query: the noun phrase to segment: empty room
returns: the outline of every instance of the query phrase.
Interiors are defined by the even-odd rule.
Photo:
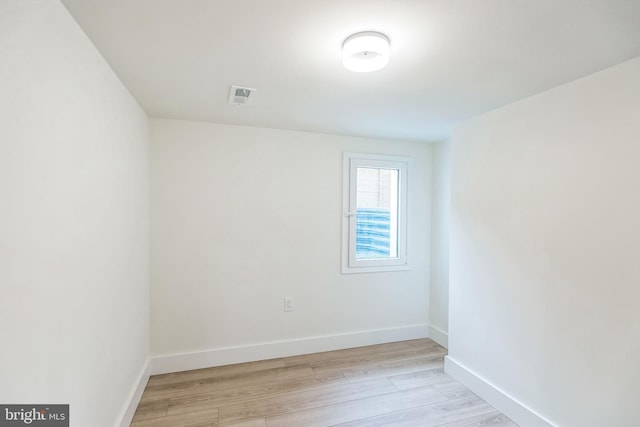
[[[0,426],[144,427],[409,426],[440,427],[640,427],[640,0],[0,0]]]

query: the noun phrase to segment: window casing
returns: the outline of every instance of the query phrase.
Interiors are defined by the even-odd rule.
[[[350,153],[344,153],[343,164],[343,218],[342,273],[372,272],[404,270],[409,268],[407,256],[407,227],[408,171],[411,159],[403,157]]]

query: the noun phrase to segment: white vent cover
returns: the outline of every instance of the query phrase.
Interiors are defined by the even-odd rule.
[[[228,103],[238,105],[248,105],[252,104],[255,96],[256,89],[252,88],[243,87],[237,86],[231,86]]]

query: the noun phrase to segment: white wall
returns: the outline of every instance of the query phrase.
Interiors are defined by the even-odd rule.
[[[356,345],[364,342],[348,341],[349,334],[372,330],[385,338],[402,338],[402,329],[417,327],[426,336],[428,319],[431,163],[431,147],[427,144],[384,141],[299,132],[230,126],[194,122],[151,119],[151,163],[152,353],[156,355],[249,346],[244,358],[263,358],[258,344],[348,334],[344,342]],[[409,243],[410,271],[341,275],[342,155],[343,151],[405,155],[415,158],[410,172]],[[286,295],[295,298],[296,311],[283,313],[283,299]],[[312,351],[324,348],[297,346],[289,351]],[[400,335],[383,333],[387,328],[399,328]]]
[[[113,426],[120,416],[148,355],[148,167],[147,118],[58,0],[1,0],[0,7],[0,275],[0,403],[70,403],[71,426]]]
[[[429,313],[430,335],[442,345],[447,346],[448,336],[449,275],[449,228],[451,185],[451,144],[447,140],[433,145],[432,209],[431,224],[432,242],[430,280],[430,306]]]
[[[453,163],[451,236],[450,357],[455,362],[559,426],[574,427],[638,427],[640,386],[640,263],[638,259],[640,244],[640,58],[478,117],[458,126],[454,132],[452,154]]]

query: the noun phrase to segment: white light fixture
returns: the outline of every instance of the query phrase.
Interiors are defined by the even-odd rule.
[[[387,36],[378,32],[366,31],[354,34],[348,37],[343,44],[343,64],[348,70],[356,72],[372,72],[383,68],[389,63],[390,46],[390,42]]]

